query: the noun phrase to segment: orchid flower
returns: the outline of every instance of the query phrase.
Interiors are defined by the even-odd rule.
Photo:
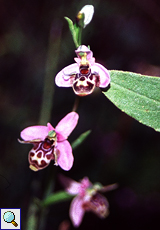
[[[74,92],[78,95],[81,96],[85,96],[91,94],[95,88],[96,87],[100,87],[105,88],[109,85],[110,81],[110,77],[109,72],[105,67],[100,64],[95,62],[95,58],[93,57],[93,53],[89,48],[84,45],[80,45],[76,51],[77,57],[78,58],[74,58],[74,59],[76,63],[70,65],[64,68],[56,75],[55,80],[56,85],[60,87],[72,87]]]
[[[68,114],[57,124],[57,125],[54,129],[51,124],[47,122],[47,126],[31,126],[24,129],[20,134],[21,138],[24,140],[19,142],[22,143],[29,143],[33,144],[33,147],[29,153],[29,158],[28,156],[30,166],[29,166],[33,171],[37,171],[42,169],[46,167],[50,164],[51,160],[55,160],[55,165],[59,165],[62,169],[67,171],[70,170],[73,164],[74,159],[72,153],[72,149],[70,144],[67,140],[68,137],[73,130],[77,124],[79,116],[76,112],[72,112]]]
[[[80,182],[77,182],[73,180],[62,175],[60,175],[60,180],[63,185],[64,185],[66,192],[72,195],[76,195],[71,202],[69,214],[74,227],[79,227],[82,221],[84,215],[86,211],[91,211],[101,218],[106,218],[109,214],[109,204],[107,199],[102,195],[98,192],[104,192],[112,190],[116,188],[117,188],[117,184],[113,184],[106,186],[102,186],[101,184],[97,183],[93,185],[89,180],[88,177],[84,177]]]

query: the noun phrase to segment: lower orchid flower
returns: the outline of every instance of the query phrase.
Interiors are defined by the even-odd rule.
[[[63,169],[67,171],[71,169],[74,160],[70,143],[67,140],[68,137],[73,130],[77,124],[79,116],[76,112],[72,112],[68,114],[57,124],[57,125],[54,129],[51,124],[47,122],[47,126],[31,126],[24,129],[20,134],[21,138],[24,140],[19,142],[22,143],[29,143],[33,144],[33,147],[29,153],[28,157],[30,166],[29,166],[33,171],[37,171],[42,169],[46,167],[50,164],[51,160],[55,160],[55,165],[58,165]]]
[[[63,185],[64,185],[66,192],[72,195],[76,195],[71,202],[69,214],[74,227],[79,227],[82,221],[84,215],[86,211],[90,211],[94,213],[101,218],[106,218],[109,214],[109,204],[107,199],[102,195],[98,192],[104,192],[112,190],[117,188],[117,184],[113,184],[105,186],[103,186],[99,183],[93,184],[89,181],[88,177],[84,177],[80,182],[77,182],[73,180],[62,175],[60,175],[60,180]]]
[[[95,59],[92,52],[89,48],[84,45],[82,45],[78,47],[79,48],[75,51],[76,53],[78,58],[73,59],[77,62],[64,68],[56,75],[55,80],[57,86],[62,87],[72,87],[74,92],[78,95],[81,96],[85,96],[91,94],[95,88],[96,87],[100,87],[105,88],[109,85],[110,81],[110,77],[109,72],[105,67],[100,64],[95,62]]]

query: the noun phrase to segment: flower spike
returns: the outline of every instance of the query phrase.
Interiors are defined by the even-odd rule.
[[[74,92],[78,95],[81,96],[85,96],[91,94],[95,88],[96,87],[100,87],[105,88],[109,85],[110,81],[110,77],[109,72],[105,67],[100,64],[95,62],[95,58],[93,57],[93,53],[89,48],[84,45],[82,45],[78,47],[78,48],[75,52],[78,58],[74,58],[75,62],[77,62],[68,66],[63,69],[56,75],[55,80],[56,85],[60,87],[72,87]]]
[[[34,126],[28,127],[23,130],[22,131],[20,135],[23,140],[18,142],[23,143],[29,143],[33,144],[33,147],[29,153],[28,159],[29,161],[30,166],[29,166],[31,170],[36,171],[40,170],[46,167],[50,164],[51,160],[55,160],[55,165],[59,165],[62,169],[67,171],[70,170],[73,164],[74,159],[72,153],[72,149],[70,144],[67,139],[70,134],[76,126],[79,118],[78,114],[76,112],[72,112],[68,114],[57,124],[57,125],[54,129],[50,123],[49,123],[45,126]]]

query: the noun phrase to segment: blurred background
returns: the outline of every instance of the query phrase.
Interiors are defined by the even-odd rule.
[[[92,132],[82,145],[73,151],[75,159],[73,167],[69,172],[65,172],[58,167],[53,166],[53,162],[45,169],[35,173],[28,168],[28,153],[32,146],[20,144],[17,140],[20,136],[21,130],[28,126],[41,124],[45,125],[49,121],[55,127],[59,120],[72,110],[75,98],[72,88],[58,88],[54,83],[54,77],[56,73],[66,66],[74,62],[75,52],[75,47],[64,16],[70,17],[74,22],[77,13],[85,4],[94,4],[95,12],[92,22],[84,29],[82,36],[82,43],[90,46],[96,60],[110,70],[115,69],[156,76],[160,76],[160,2],[156,0],[97,0],[93,1],[77,0],[61,0],[57,1],[51,0],[0,0],[0,141],[1,145],[0,158],[0,208],[21,208],[22,220],[22,229],[73,230],[68,214],[70,201],[63,202],[51,206],[45,210],[43,221],[41,222],[42,215],[33,204],[34,198],[43,199],[47,192],[59,191],[63,189],[56,176],[61,173],[78,181],[87,175],[92,182],[100,181],[103,185],[118,182],[119,188],[105,194],[110,204],[110,216],[103,220],[90,213],[86,214],[79,229],[116,229],[120,227],[124,230],[149,229],[159,226],[160,206],[160,134],[123,113],[117,108],[97,89],[92,95],[81,98],[77,112],[80,116],[79,123],[69,138],[70,144],[82,133],[91,128]],[[39,217],[36,225],[34,217]],[[44,96],[44,83],[46,88]]]

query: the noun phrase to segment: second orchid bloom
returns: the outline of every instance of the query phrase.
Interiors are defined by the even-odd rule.
[[[56,85],[60,87],[72,87],[74,92],[78,95],[81,96],[85,96],[91,94],[95,88],[96,87],[100,87],[105,88],[109,85],[110,81],[110,77],[109,72],[105,67],[100,64],[95,62],[95,58],[93,57],[93,53],[89,48],[84,45],[80,45],[76,51],[77,56],[78,57],[73,59],[77,62],[75,63],[70,65],[61,70],[56,76],[55,79]]]
[[[117,188],[118,184],[113,184],[105,186],[102,186],[100,183],[92,184],[88,178],[89,177],[85,177],[79,182],[77,182],[69,178],[62,175],[60,175],[59,178],[67,193],[75,196],[71,202],[69,214],[71,219],[74,226],[75,227],[79,227],[82,221],[85,212],[90,211],[96,214],[98,217],[103,218],[107,217],[109,213],[109,204],[107,199],[102,195],[99,193],[110,191]]]
[[[49,123],[45,126],[32,126],[28,127],[23,130],[22,131],[20,135],[23,140],[19,142],[24,143],[29,143],[33,144],[33,147],[29,153],[29,159],[30,167],[33,171],[37,171],[46,167],[50,164],[51,160],[55,160],[55,165],[58,165],[63,169],[67,171],[71,169],[74,160],[71,146],[67,139],[70,134],[76,126],[79,118],[79,116],[76,112],[72,112],[68,114],[67,114],[57,125],[54,129],[50,123]]]

